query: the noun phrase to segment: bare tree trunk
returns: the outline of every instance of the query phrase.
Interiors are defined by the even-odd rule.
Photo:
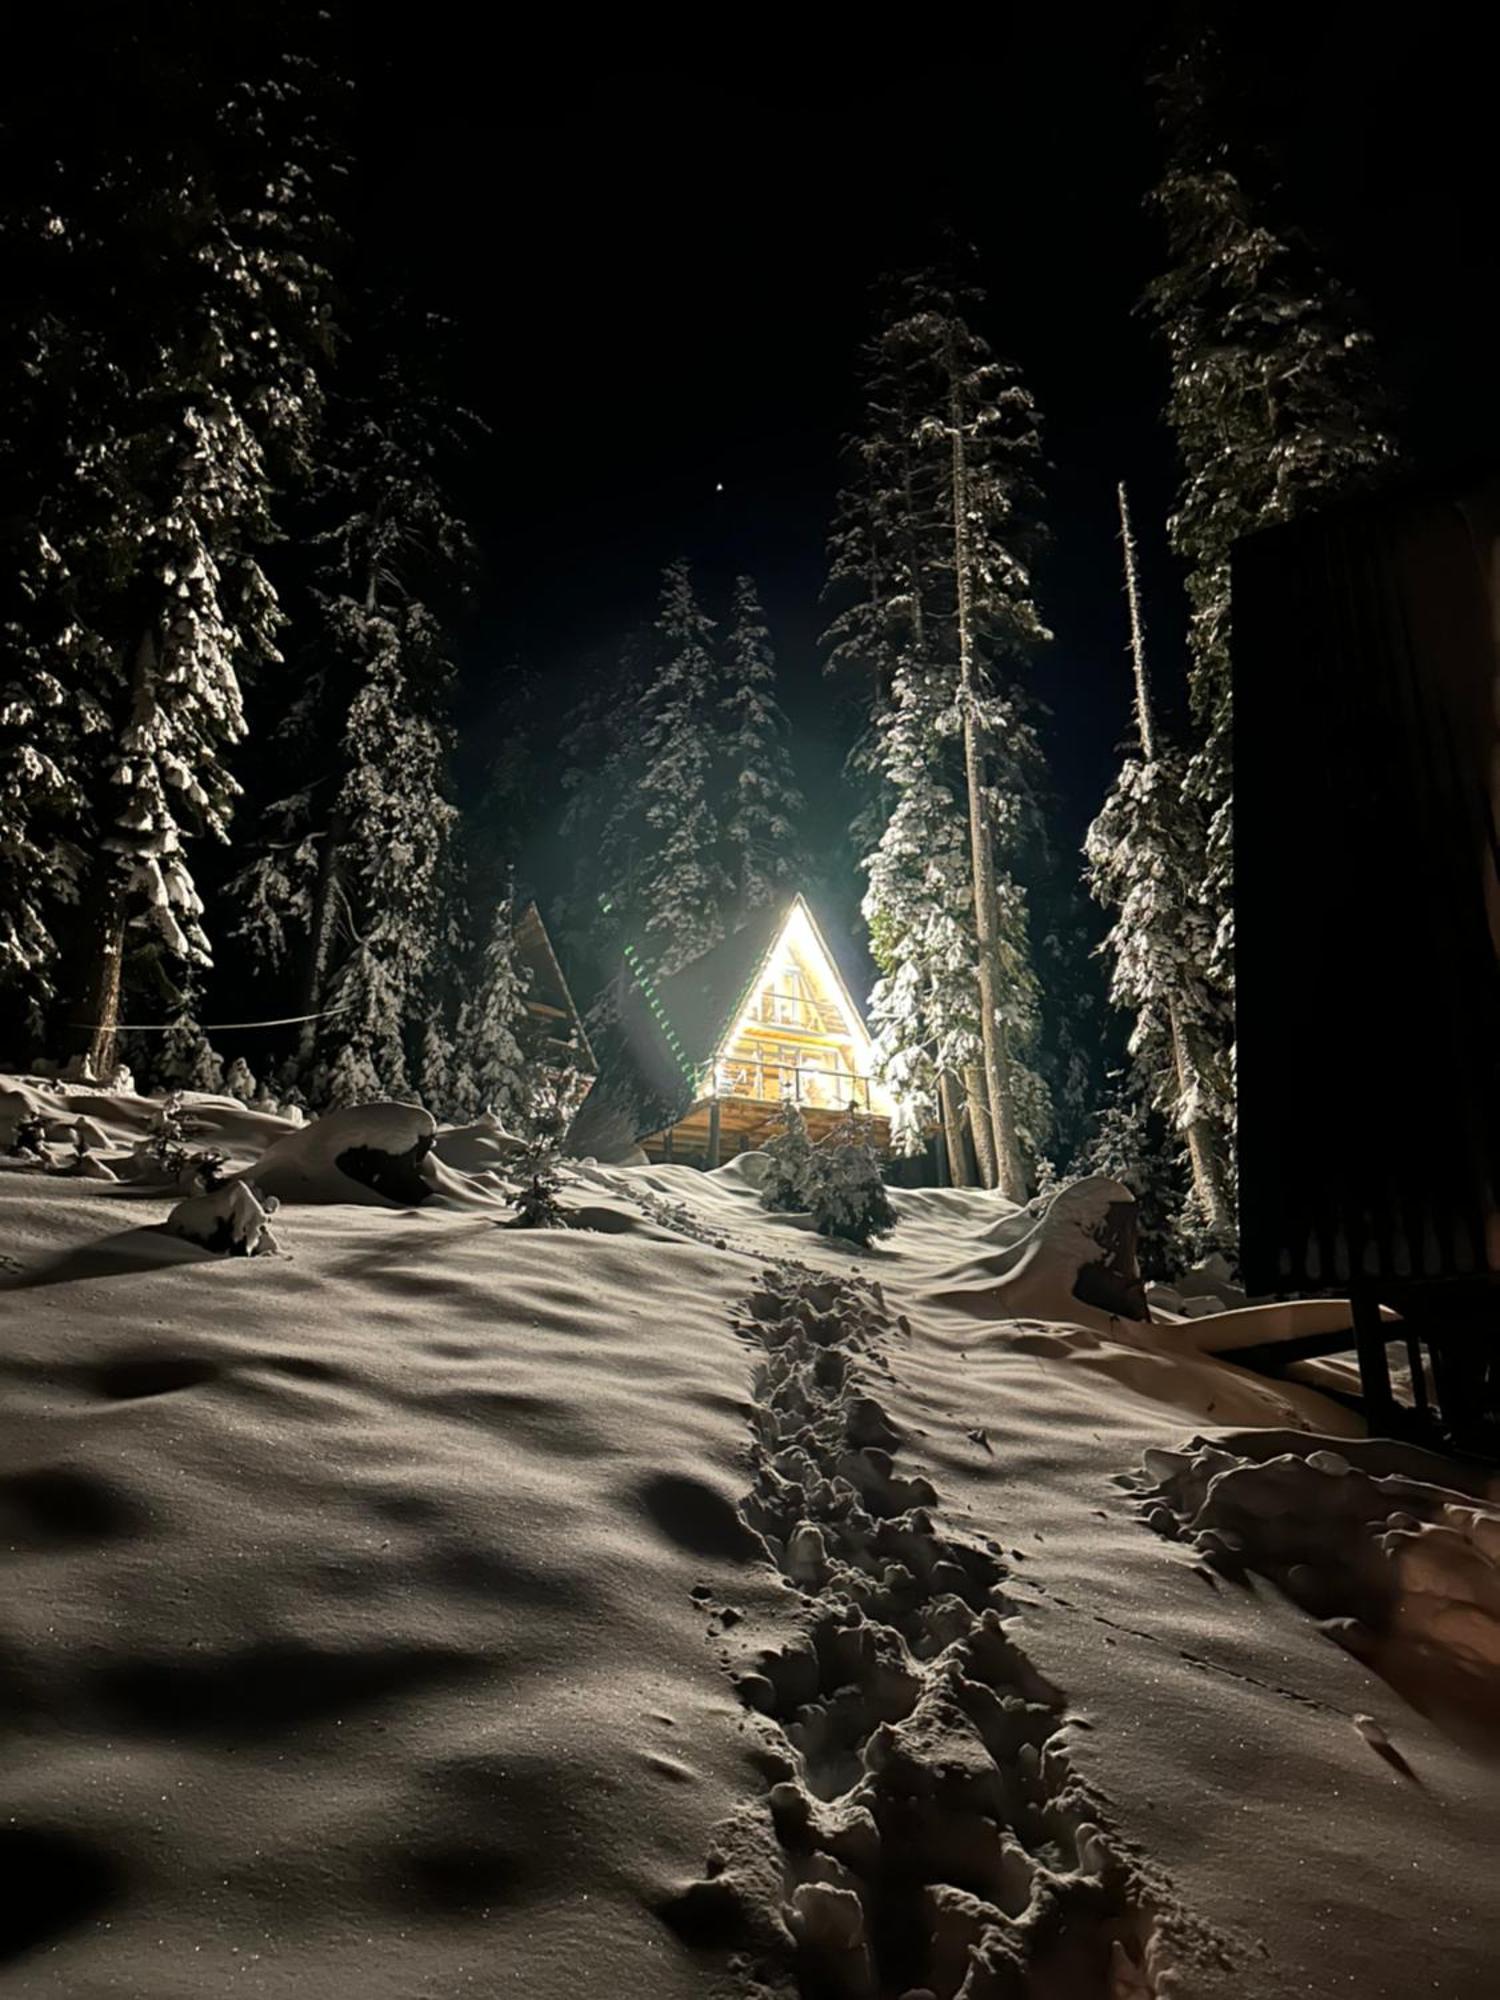
[[[98,854],[81,933],[84,939],[80,974],[75,983],[76,1015],[64,1034],[69,1054],[84,1054],[93,1075],[103,1080],[116,1064],[128,895],[122,857],[106,848]],[[142,704],[144,688],[156,663],[157,641],[154,631],[146,629],[137,644],[132,670],[130,711],[134,716]]]
[[[1155,760],[1157,746],[1149,683],[1136,566],[1136,554],[1124,482],[1117,486],[1134,675],[1136,720],[1143,756],[1148,765]],[[1209,1120],[1198,1115],[1184,1124],[1193,1184],[1203,1213],[1216,1237],[1226,1240],[1232,1235],[1234,1221],[1227,1186],[1227,1173],[1218,1138]],[[1193,1103],[1199,1095],[1199,1081],[1176,1002],[1169,997],[1167,1011],[1179,1105]]]
[[[971,1185],[963,1146],[962,1112],[957,1080],[949,1073],[944,1071],[938,1079],[944,1141],[948,1164],[950,1186],[965,1187]]]
[[[1144,641],[1144,627],[1139,594],[1136,564],[1136,551],[1129,513],[1127,492],[1124,482],[1119,482],[1117,493],[1122,542],[1125,586],[1129,616],[1134,677],[1136,720],[1144,758],[1147,763],[1155,762],[1156,754],[1155,734]]]
[[[982,1185],[992,1189],[997,1185],[997,1167],[983,1072],[978,1064],[965,1066],[963,1078],[977,1167]]]
[[[1226,1244],[1234,1235],[1234,1215],[1228,1192],[1223,1158],[1213,1127],[1207,1119],[1197,1116],[1183,1126],[1193,1183],[1202,1211],[1216,1240]],[[1196,1071],[1179,1024],[1175,1007],[1168,1011],[1179,1102],[1190,1102],[1197,1091]]]
[[[93,890],[84,928],[86,942],[81,974],[75,989],[75,1013],[64,1032],[64,1053],[84,1056],[91,1074],[103,1082],[115,1067],[121,996],[125,919],[125,890],[117,856],[106,853],[99,858],[100,877]]]
[[[1000,1008],[1003,979],[997,923],[997,898],[993,848],[985,815],[984,764],[976,712],[968,541],[968,485],[961,399],[951,329],[948,350],[954,557],[964,754],[970,835],[984,1072],[996,1166],[996,1185],[1010,1200],[1026,1201],[1026,1175],[1016,1127],[1010,1056]]]

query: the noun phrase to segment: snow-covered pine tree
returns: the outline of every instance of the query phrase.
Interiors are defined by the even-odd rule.
[[[878,738],[890,807],[878,844],[866,859],[868,887],[863,906],[879,977],[868,1008],[878,1071],[899,1107],[896,1142],[911,1151],[921,1146],[924,1115],[936,1101],[943,1115],[950,1182],[964,1186],[968,1177],[962,1142],[962,1082],[980,1060],[979,993],[975,974],[971,858],[962,774],[952,732],[941,725],[951,709],[951,690],[942,675],[914,656],[898,667]]]
[[[714,792],[719,748],[718,681],[713,648],[714,623],[699,607],[687,561],[677,560],[664,570],[656,635],[655,672],[640,701],[637,716],[642,767],[638,798],[645,831],[631,891],[639,948],[652,970],[666,975],[706,952],[725,934],[732,887],[721,859],[719,802]]]
[[[737,911],[748,912],[772,900],[792,882],[799,858],[798,821],[805,805],[797,788],[786,740],[787,725],[776,699],[774,655],[757,589],[752,578],[740,575],[734,585],[723,672],[724,691],[720,708],[723,844]]]
[[[777,1129],[766,1145],[767,1168],[760,1192],[761,1206],[774,1212],[809,1210],[812,1206],[816,1169],[816,1152],[799,1106],[788,1097],[779,1108]]]
[[[50,545],[37,544],[35,566],[29,573],[15,560],[0,565],[0,816],[0,1021],[7,1047],[44,1033],[45,1015],[56,990],[58,917],[76,897],[86,858],[81,839],[89,734],[103,731],[107,718],[87,682],[73,677],[66,645],[67,613],[51,593],[58,580]],[[13,405],[0,418],[0,458],[5,474],[0,520],[20,522],[35,517],[41,498],[33,489],[38,463]],[[0,397],[27,385],[26,364],[14,356],[0,355]]]
[[[811,1212],[818,1232],[864,1246],[894,1230],[899,1220],[883,1180],[879,1156],[870,1138],[869,1124],[853,1107],[817,1147]]]
[[[1213,938],[1201,895],[1205,858],[1205,824],[1197,800],[1185,785],[1183,760],[1164,739],[1152,707],[1133,536],[1123,482],[1118,497],[1133,671],[1136,742],[1084,842],[1090,889],[1114,915],[1104,946],[1111,962],[1110,998],[1134,1017],[1128,1045],[1137,1097],[1161,1114],[1187,1149],[1195,1210],[1212,1247],[1232,1252],[1235,1236],[1232,1176],[1232,1102],[1226,1055],[1231,1026],[1205,975]]]
[[[297,963],[299,1011],[317,1017],[301,1033],[299,1080],[313,1102],[347,1103],[411,1093],[413,1065],[434,1076],[442,1051],[431,1046],[433,1034],[446,1036],[439,989],[456,933],[451,845],[457,814],[450,797],[448,708],[453,674],[437,603],[460,593],[469,541],[445,494],[446,465],[465,440],[466,421],[431,384],[444,329],[433,321],[413,325],[397,320],[364,363],[358,361],[330,401],[328,449],[320,475],[307,678],[277,732],[300,782],[264,809],[260,850],[234,886],[240,905],[239,932],[268,963]]]
[[[508,896],[495,907],[471,989],[460,1010],[457,1040],[459,1065],[455,1083],[456,1107],[460,1116],[473,1117],[491,1110],[507,1130],[523,1138],[531,1132],[536,1065],[528,1053],[527,974],[515,950],[513,902]]]
[[[417,1092],[424,1106],[440,1119],[448,1118],[455,1112],[455,1049],[441,1017],[433,1016],[422,1027],[416,1071]]]
[[[846,601],[830,632],[833,664],[858,660],[869,668],[876,747],[865,759],[883,773],[887,803],[866,908],[884,978],[878,1011],[887,1066],[939,1084],[952,1161],[956,1156],[953,1107],[962,1084],[984,1180],[1022,1194],[1043,1097],[1020,1073],[1038,1013],[1020,868],[1039,819],[1041,761],[1021,672],[1027,653],[1047,636],[1034,602],[1028,564],[1038,533],[1034,512],[1040,448],[1036,407],[1012,366],[996,358],[971,321],[982,300],[976,285],[949,272],[920,270],[889,288],[878,333],[865,352],[865,430],[852,449],[856,473],[839,506],[832,552],[833,586]],[[942,889],[929,922],[922,840],[933,848]],[[967,841],[968,918],[951,875]],[[902,788],[926,793],[902,810]]]
[[[621,944],[639,939],[636,871],[649,842],[640,789],[643,768],[638,726],[639,711],[652,678],[656,635],[648,629],[631,632],[615,652],[592,665],[581,696],[569,712],[560,748],[566,801],[559,832],[576,859],[561,902],[560,933],[570,961],[584,972],[583,987],[604,995],[619,966]]]
[[[224,1090],[224,1073],[221,1059],[212,1048],[196,1017],[196,994],[191,985],[182,997],[182,1008],[164,1035],[155,1068],[156,1089],[167,1093],[185,1090],[217,1094]]]
[[[1172,545],[1187,567],[1191,704],[1199,740],[1186,779],[1209,822],[1205,903],[1214,929],[1208,975],[1226,996],[1232,994],[1232,907],[1230,551],[1238,536],[1378,482],[1397,462],[1370,336],[1360,326],[1352,300],[1322,268],[1300,234],[1273,227],[1248,179],[1258,166],[1254,151],[1234,143],[1236,89],[1215,29],[1202,25],[1158,84],[1159,115],[1167,150],[1167,168],[1152,198],[1167,238],[1167,267],[1148,289],[1147,302],[1169,349],[1171,384],[1167,410],[1184,473],[1178,508],[1170,523]]]
[[[1136,1244],[1140,1270],[1147,1279],[1168,1279],[1198,1254],[1194,1240],[1184,1241],[1181,1229],[1184,1213],[1180,1138],[1142,1096],[1139,1067],[1135,1065],[1111,1078],[1111,1087],[1095,1117],[1093,1129],[1073,1171],[1112,1179],[1127,1188],[1136,1200]]]
[[[275,656],[280,611],[256,553],[270,537],[273,484],[300,469],[319,402],[318,366],[328,346],[324,154],[310,65],[247,43],[235,51],[236,79],[115,22],[89,27],[78,55],[90,109],[65,149],[21,116],[8,123],[20,198],[7,215],[6,349],[22,363],[3,437],[8,453],[35,454],[21,476],[27,502],[11,560],[6,646],[17,688],[0,729],[3,866],[32,873],[4,939],[6,964],[40,1000],[57,977],[49,902],[78,890],[76,967],[66,976],[88,1063],[98,1075],[111,1069],[127,934],[141,931],[179,968],[205,965],[209,947],[188,853],[195,838],[225,835],[236,791],[227,756],[243,732],[241,676]]]
[[[866,857],[877,844],[893,801],[883,776],[883,738],[895,698],[897,667],[910,649],[922,652],[923,604],[914,582],[922,566],[913,542],[917,518],[910,481],[910,445],[921,419],[912,402],[913,386],[883,335],[891,307],[885,295],[879,307],[880,330],[862,344],[856,363],[864,404],[862,429],[843,446],[849,474],[837,498],[828,545],[829,568],[823,595],[835,608],[823,638],[827,671],[854,691],[855,729],[844,772],[857,800],[850,831],[855,854]]]
[[[244,1056],[236,1056],[229,1065],[224,1076],[224,1091],[246,1104],[252,1103],[257,1094],[257,1082]]]

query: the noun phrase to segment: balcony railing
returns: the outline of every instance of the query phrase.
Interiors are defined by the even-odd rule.
[[[835,1067],[826,1068],[761,1059],[732,1058],[718,1063],[711,1076],[714,1095],[772,1103],[789,1100],[805,1108],[844,1110],[852,1104],[867,1113],[872,1111],[871,1080]]]
[[[809,1032],[825,1032],[826,1026],[823,1011],[815,1001],[803,994],[773,989],[762,994],[749,1018],[760,1026],[786,1026]]]

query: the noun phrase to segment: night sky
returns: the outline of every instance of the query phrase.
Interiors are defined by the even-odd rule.
[[[1159,413],[1166,387],[1161,353],[1133,304],[1161,258],[1156,224],[1141,205],[1159,162],[1144,79],[1163,26],[1141,9],[1112,25],[1065,10],[991,33],[949,68],[901,59],[839,71],[765,59],[596,71],[502,70],[444,30],[441,11],[363,100],[377,158],[365,171],[368,217],[461,329],[462,390],[492,429],[463,496],[486,560],[476,611],[463,640],[465,754],[473,765],[490,751],[490,698],[508,661],[524,662],[559,711],[588,661],[649,612],[661,563],[685,552],[711,598],[743,567],[762,582],[806,780],[821,800],[814,837],[831,836],[844,808],[830,782],[848,738],[817,655],[825,532],[838,479],[837,444],[856,416],[853,362],[875,276],[923,249],[933,224],[948,220],[979,244],[991,293],[987,332],[1024,367],[1045,415],[1050,458],[1041,602],[1057,636],[1036,674],[1048,705],[1061,841],[1074,843],[1100,801],[1126,721],[1128,683],[1113,506],[1115,480],[1129,480],[1142,544],[1154,669],[1167,700],[1180,685],[1181,594],[1162,530],[1175,472]],[[1365,301],[1419,461],[1439,466],[1495,448],[1492,323],[1482,303],[1499,274],[1484,190],[1492,177],[1483,63],[1453,15],[1426,8],[1396,35],[1344,8],[1256,10],[1244,62],[1245,102],[1285,184],[1286,206]]]

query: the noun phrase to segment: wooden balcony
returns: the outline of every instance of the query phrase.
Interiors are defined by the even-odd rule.
[[[851,1104],[868,1115],[872,1106],[870,1078],[856,1076],[836,1063],[788,1062],[756,1056],[731,1056],[715,1065],[711,1092],[721,1100],[742,1100],[758,1105],[778,1105],[789,1099],[805,1111],[846,1111]]]
[[[851,1105],[869,1117],[871,1141],[882,1148],[889,1144],[889,1119],[872,1111],[872,1081],[839,1068],[819,1068],[764,1059],[729,1058],[703,1078],[703,1094],[674,1125],[645,1137],[640,1142],[650,1161],[712,1168],[740,1153],[759,1149],[777,1132],[782,1102],[796,1103],[814,1140],[821,1139],[843,1119]]]

